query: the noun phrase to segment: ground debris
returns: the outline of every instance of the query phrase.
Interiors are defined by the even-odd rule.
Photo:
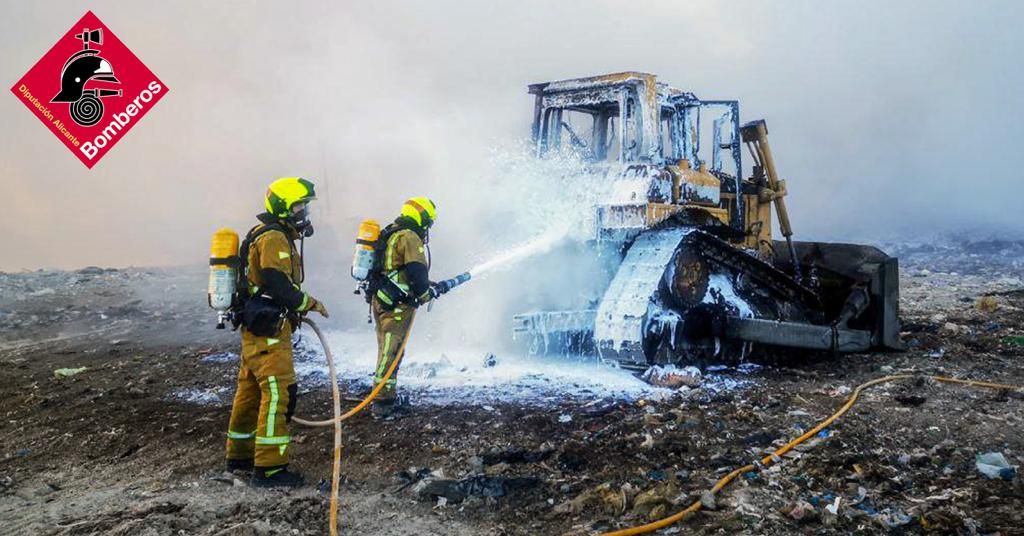
[[[343,534],[376,534],[384,522],[396,534],[459,534],[476,535],[593,534],[627,527],[682,510],[731,470],[761,458],[838,409],[857,385],[888,372],[1024,383],[1024,295],[1014,262],[950,253],[944,249],[901,257],[901,299],[907,352],[817,358],[785,366],[706,369],[698,387],[654,388],[628,377],[645,390],[622,393],[582,383],[559,390],[531,391],[529,402],[451,385],[440,402],[424,403],[414,387],[411,417],[391,423],[358,418],[345,422],[343,459]],[[239,478],[209,479],[223,469],[223,438],[238,365],[237,334],[209,329],[209,307],[191,293],[166,290],[204,288],[204,272],[121,270],[0,274],[0,358],[9,377],[0,387],[0,446],[0,515],[10,533],[147,534],[324,534],[327,497],[313,486],[285,492],[256,490]],[[1024,524],[1022,479],[988,479],[976,467],[978,453],[1000,452],[1012,468],[1024,451],[1024,399],[1019,393],[978,390],[906,379],[864,392],[856,406],[805,448],[763,468],[742,475],[707,502],[706,511],[662,532],[669,534],[1016,534]],[[332,430],[294,428],[291,461],[310,481],[330,485]],[[332,400],[323,378],[319,383],[300,379],[299,414],[329,416]],[[465,361],[472,371],[495,375],[515,360],[504,356],[489,368],[481,350]],[[426,382],[462,377],[437,354],[419,373],[438,375]],[[371,382],[364,370],[360,377],[342,385],[347,398],[361,400]],[[54,369],[87,366],[86,372],[58,382]],[[983,294],[995,293],[997,308],[977,307]],[[747,380],[743,390],[713,388]],[[538,374],[529,378],[538,385],[551,381]]]
[[[469,497],[503,497],[514,491],[532,488],[540,484],[540,479],[532,477],[494,477],[477,475],[458,480],[444,479],[434,479],[424,480],[424,486],[417,486],[416,493],[422,499],[428,498],[432,500],[442,497],[453,503],[461,503]]]

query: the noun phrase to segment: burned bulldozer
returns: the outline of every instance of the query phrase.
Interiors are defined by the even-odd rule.
[[[601,357],[633,369],[658,364],[733,363],[764,356],[801,351],[856,352],[877,348],[899,349],[898,260],[869,245],[794,241],[785,202],[786,182],[779,178],[763,120],[741,124],[737,101],[708,101],[658,82],[654,75],[630,72],[530,85],[529,92],[535,96],[533,139],[538,158],[570,151],[584,162],[580,173],[601,174],[610,184],[608,197],[595,207],[594,251],[616,256],[617,263],[600,300],[580,309],[516,314],[513,331],[517,338],[527,337],[551,351],[596,351]],[[745,179],[743,163],[744,146],[753,160]],[[783,240],[774,240],[772,227],[774,211]]]

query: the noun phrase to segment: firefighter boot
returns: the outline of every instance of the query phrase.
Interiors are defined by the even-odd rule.
[[[251,483],[254,487],[266,488],[285,487],[301,487],[304,483],[304,479],[302,475],[296,472],[287,471],[287,465],[272,467],[259,467],[255,468],[252,478]]]
[[[391,399],[376,400],[371,407],[371,414],[375,420],[382,420],[386,421],[398,419],[408,414],[410,406],[407,396],[403,394],[400,394]]]
[[[251,472],[254,468],[254,461],[251,457],[247,459],[228,459],[226,462],[226,472]]]

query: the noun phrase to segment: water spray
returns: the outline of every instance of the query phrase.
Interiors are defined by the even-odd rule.
[[[467,271],[466,275],[470,275],[477,278],[484,273],[499,267],[505,267],[535,255],[549,251],[557,243],[568,236],[568,229],[555,229],[495,256],[488,260],[481,263]]]

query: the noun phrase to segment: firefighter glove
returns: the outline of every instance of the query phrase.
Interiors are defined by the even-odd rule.
[[[309,308],[309,311],[314,311],[318,313],[325,318],[329,318],[329,313],[327,309],[323,303],[318,300],[314,298],[310,298],[311,302],[312,302]]]

